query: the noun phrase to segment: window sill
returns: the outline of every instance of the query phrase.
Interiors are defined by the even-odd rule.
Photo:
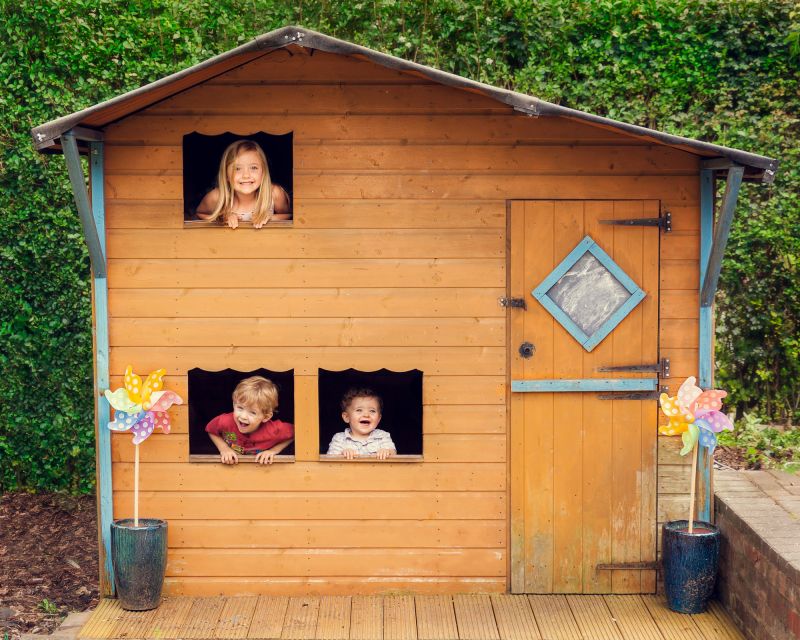
[[[219,454],[189,454],[189,462],[212,463],[220,464],[220,458]],[[291,455],[278,455],[273,458],[273,463],[295,463],[295,456]],[[255,454],[249,455],[238,455],[238,463],[255,463]]]
[[[217,221],[199,220],[184,220],[183,225],[184,229],[204,229],[208,228],[227,229],[227,226]],[[265,224],[262,228],[287,228],[293,226],[293,220],[274,220]],[[255,228],[251,222],[240,222],[237,228]]]
[[[325,462],[378,462],[382,463],[389,462],[395,462],[410,463],[423,461],[423,455],[395,455],[383,460],[378,460],[376,456],[359,456],[349,460],[341,455],[334,455],[320,454],[319,460]]]

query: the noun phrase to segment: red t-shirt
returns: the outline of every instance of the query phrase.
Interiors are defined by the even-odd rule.
[[[237,454],[255,454],[268,449],[281,442],[294,437],[294,429],[293,424],[276,420],[264,421],[254,432],[247,434],[242,434],[238,429],[232,413],[222,414],[210,421],[206,427],[205,432],[220,436]]]

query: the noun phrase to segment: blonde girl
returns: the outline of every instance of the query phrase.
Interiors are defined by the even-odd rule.
[[[289,197],[281,186],[271,182],[266,156],[260,146],[252,140],[239,140],[228,146],[222,156],[218,173],[217,186],[204,197],[197,209],[198,218],[209,220],[223,220],[232,230],[238,227],[240,221],[251,222],[257,230],[272,219],[291,219]]]

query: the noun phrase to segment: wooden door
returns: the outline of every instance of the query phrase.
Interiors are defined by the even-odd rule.
[[[601,385],[657,389],[657,373],[603,372],[599,368],[657,363],[658,354],[659,227],[604,224],[600,221],[659,217],[658,201],[520,201],[512,203],[510,229],[511,236],[510,297],[524,299],[527,308],[510,307],[511,431],[511,579],[513,592],[544,593],[649,593],[655,591],[656,527],[656,465],[657,401],[651,391],[649,399],[602,399],[597,391],[546,391],[547,387],[585,389]],[[603,339],[587,346],[567,328],[530,293],[557,270],[582,241],[600,248],[622,282],[626,276],[642,290],[635,304]],[[512,389],[526,385],[540,390],[521,393]],[[519,349],[524,343],[530,344],[524,358]],[[647,392],[627,393],[639,397]]]

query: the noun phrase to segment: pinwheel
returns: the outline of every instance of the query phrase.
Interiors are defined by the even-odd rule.
[[[683,456],[693,452],[690,495],[689,534],[693,532],[694,503],[698,446],[706,447],[712,456],[717,443],[717,434],[723,430],[733,430],[733,425],[726,415],[721,412],[723,398],[727,397],[727,392],[720,390],[703,390],[696,386],[696,377],[690,376],[681,385],[676,396],[670,397],[665,393],[660,394],[660,408],[668,420],[668,424],[659,427],[659,433],[670,436],[681,435],[683,446],[679,454]]]
[[[163,377],[166,373],[165,369],[159,369],[150,373],[143,383],[140,377],[133,372],[133,366],[127,365],[124,378],[124,386],[113,391],[107,390],[103,393],[115,412],[115,420],[107,424],[110,430],[119,432],[130,431],[133,435],[133,443],[135,447],[134,482],[134,526],[138,526],[138,503],[139,445],[152,434],[157,426],[167,435],[170,430],[170,423],[167,411],[173,404],[182,404],[182,400],[174,391],[163,390]]]

